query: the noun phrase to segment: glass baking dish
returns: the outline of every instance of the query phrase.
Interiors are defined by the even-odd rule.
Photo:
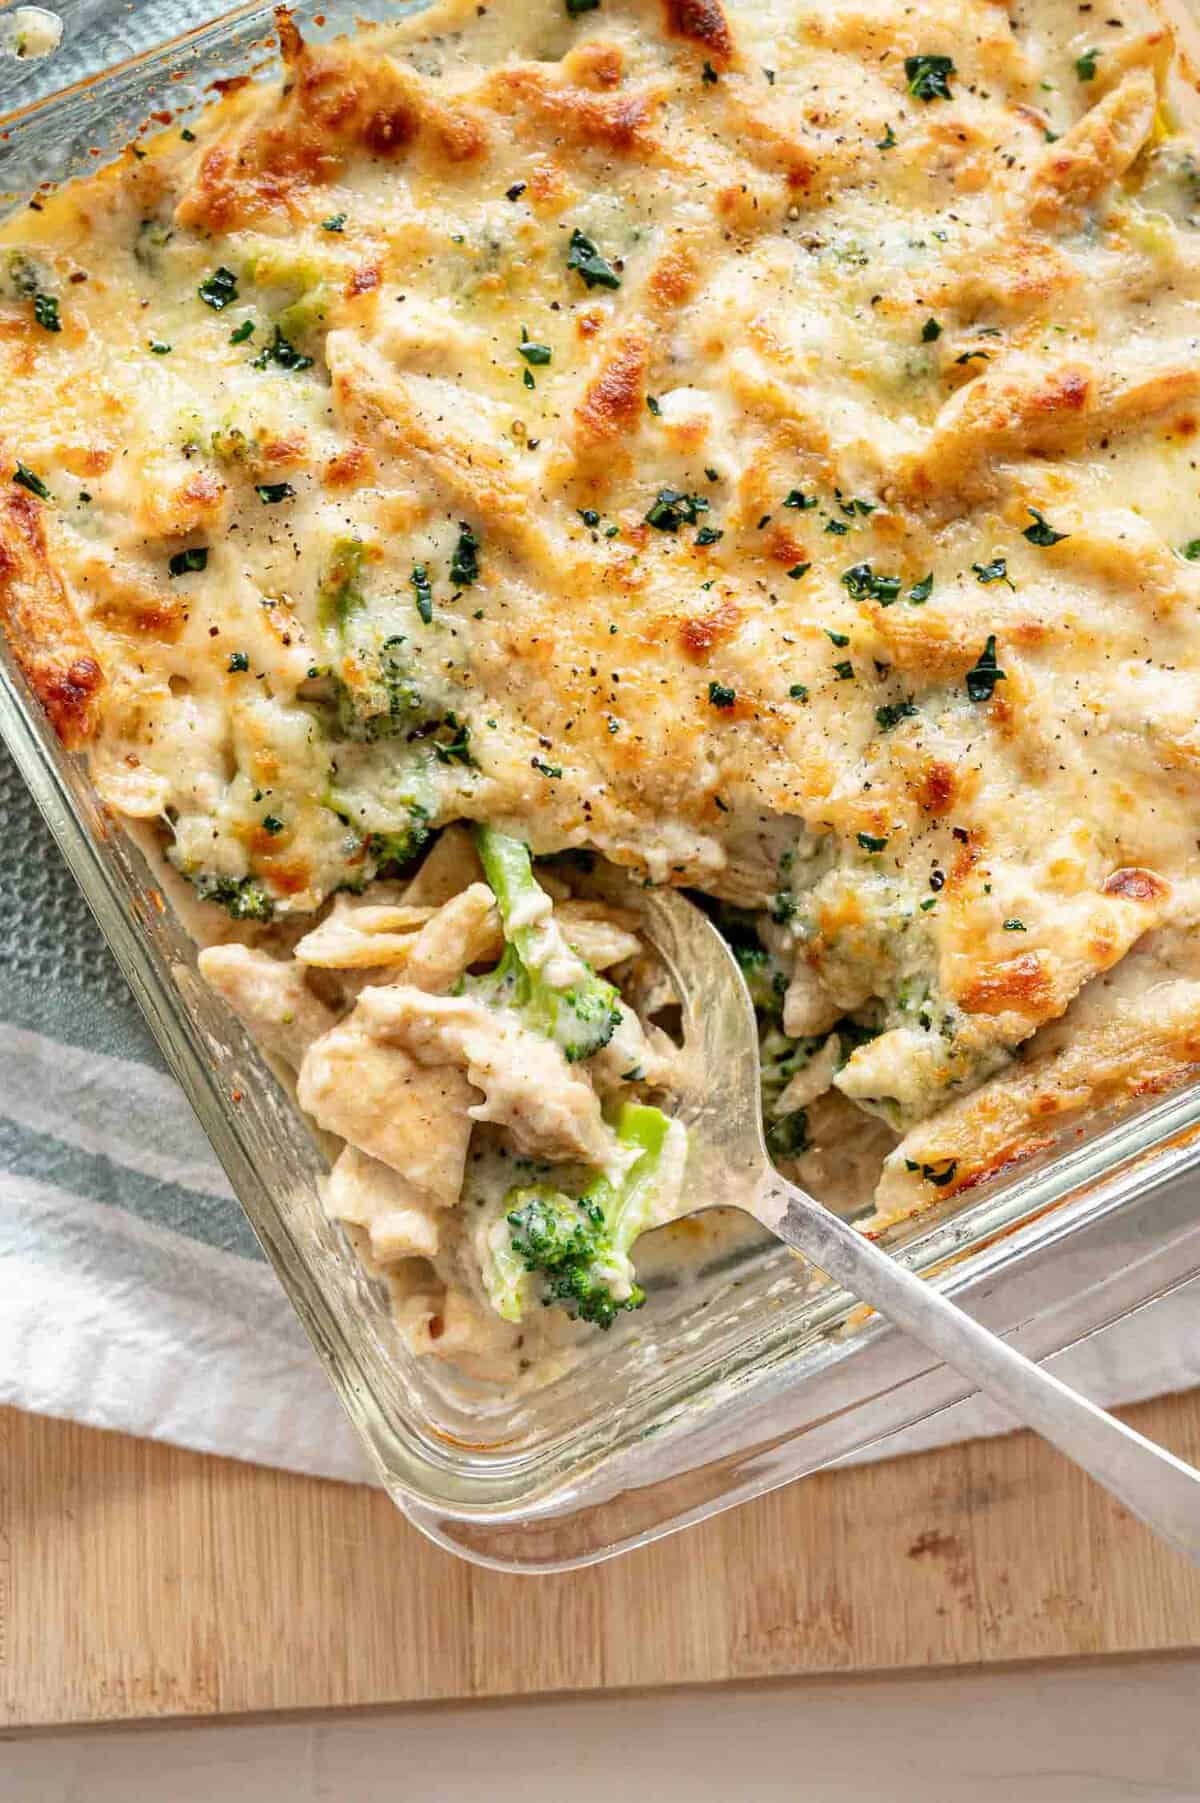
[[[572,1568],[628,1549],[874,1445],[960,1401],[970,1388],[905,1338],[802,1269],[782,1247],[745,1245],[684,1284],[656,1283],[644,1310],[597,1343],[594,1356],[537,1391],[502,1397],[402,1348],[379,1296],[317,1198],[322,1156],[294,1103],[224,1006],[196,976],[194,948],[140,851],[96,797],[81,760],[65,754],[0,646],[0,728],[313,1342],[390,1495],[420,1529],[478,1563],[527,1572]],[[1195,1204],[1200,1132],[1200,1083],[1072,1135],[1019,1173],[890,1231],[888,1246],[1037,1358],[1062,1350],[1200,1275],[1200,1213]],[[196,0],[143,3],[133,15],[112,0],[78,0],[62,7],[62,46],[46,59],[0,64],[0,199],[12,209],[41,187],[93,169],[165,114],[182,119],[210,98],[214,80],[271,64],[270,7],[247,5],[202,25]],[[293,10],[306,33],[319,37],[408,8],[306,2]]]

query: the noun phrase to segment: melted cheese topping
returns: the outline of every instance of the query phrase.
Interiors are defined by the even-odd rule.
[[[125,816],[163,823],[176,867],[238,915],[302,912],[405,861],[438,823],[486,817],[548,851],[577,846],[772,915],[773,948],[793,969],[784,1026],[794,1040],[850,1015],[871,1029],[835,1078],[844,1093],[904,1127],[985,1078],[1153,927],[1189,928],[1196,898],[1200,551],[1200,165],[1179,126],[1170,35],[1140,3],[1102,21],[1051,0],[1016,17],[991,0],[608,0],[572,19],[562,0],[442,1],[413,20],[312,47],[281,14],[283,81],[242,86],[205,115],[7,223],[0,248],[0,434],[11,474],[0,510],[0,618],[64,737],[88,745],[100,791]]]

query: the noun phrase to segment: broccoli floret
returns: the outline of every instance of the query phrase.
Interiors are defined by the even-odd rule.
[[[534,876],[528,846],[488,825],[477,828],[477,845],[487,880],[496,897],[506,942],[504,954],[496,969],[471,983],[472,991],[483,999],[516,1009],[535,1029],[556,1041],[570,1063],[590,1058],[607,1045],[622,1018],[617,991],[571,949],[553,916],[551,901]]]
[[[635,1281],[630,1254],[635,1240],[652,1222],[664,1151],[672,1122],[657,1108],[627,1102],[614,1122],[617,1136],[630,1158],[622,1178],[596,1177],[577,1198],[546,1184],[509,1190],[489,1234],[482,1261],[485,1286],[493,1306],[505,1320],[520,1322],[531,1300],[564,1307],[571,1315],[607,1330],[620,1312],[641,1307],[646,1293]]]
[[[273,916],[275,904],[260,879],[250,876],[239,878],[201,873],[190,878],[199,899],[214,902],[224,907],[235,920],[269,921]]]
[[[429,823],[428,811],[417,802],[410,805],[408,823],[401,831],[371,832],[366,836],[365,849],[375,867],[375,875],[394,874],[410,866],[427,846],[433,830]]]
[[[779,1018],[788,985],[788,975],[780,961],[762,945],[749,946],[736,944],[731,949],[746,981],[756,1012],[762,1017],[774,1020]]]
[[[320,580],[317,598],[317,614],[320,627],[327,632],[342,633],[352,615],[366,604],[361,581],[365,558],[365,546],[359,538],[348,537],[336,541]]]
[[[370,741],[397,736],[410,730],[426,713],[426,705],[402,652],[403,640],[399,635],[385,640],[377,653],[367,654],[357,661],[356,675],[362,678],[353,688],[342,676],[335,679],[338,736],[347,740]]]

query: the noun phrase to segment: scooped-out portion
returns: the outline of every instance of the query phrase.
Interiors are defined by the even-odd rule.
[[[637,915],[589,895],[590,858],[565,857],[536,868],[524,843],[493,828],[445,831],[409,883],[376,883],[360,896],[339,895],[302,936],[244,922],[200,953],[200,970],[269,1054],[290,1072],[298,1101],[319,1130],[341,1142],[322,1192],[327,1212],[345,1226],[366,1269],[387,1282],[396,1319],[411,1350],[445,1358],[481,1377],[511,1381],[593,1329],[604,1330],[646,1300],[635,1266],[637,1241],[685,1212],[686,1129],[672,1112],[684,1051],[667,1029],[679,1008],[665,971],[637,933]],[[838,1045],[829,1037],[809,1047],[786,1039],[777,1025],[784,986],[770,976],[769,954],[746,943],[744,925],[736,948],[763,1017],[764,1094],[770,1099],[772,1148],[785,1166],[821,1185],[804,1109],[828,1090]],[[710,1249],[722,1222],[713,1221],[679,1238]]]

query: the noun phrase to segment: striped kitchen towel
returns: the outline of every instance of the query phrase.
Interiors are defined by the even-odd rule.
[[[188,1104],[165,1067],[106,945],[4,748],[0,744],[0,1402],[281,1466],[352,1479],[367,1475],[367,1461]]]

